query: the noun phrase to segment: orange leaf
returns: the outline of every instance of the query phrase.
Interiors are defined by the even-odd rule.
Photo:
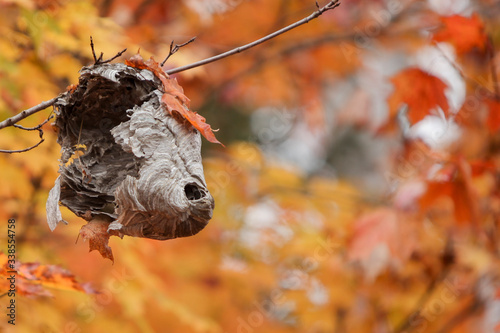
[[[0,252],[0,290],[10,290],[10,282],[8,279],[15,275],[16,293],[20,295],[24,295],[29,297],[36,296],[51,296],[50,292],[43,287],[57,289],[72,290],[95,294],[97,292],[87,284],[81,284],[77,282],[75,276],[68,271],[56,265],[42,265],[38,263],[23,263],[16,261],[14,269],[9,265],[5,254]]]
[[[216,138],[210,125],[206,123],[206,119],[204,117],[193,111],[189,110],[189,104],[190,100],[184,95],[182,87],[177,82],[175,78],[170,78],[168,74],[165,73],[159,64],[152,58],[144,62],[142,57],[138,54],[125,61],[125,64],[132,67],[140,69],[147,69],[153,72],[155,76],[159,78],[163,84],[164,92],[162,97],[162,101],[171,115],[174,115],[174,111],[181,115],[185,119],[203,135],[209,142],[222,144]]]
[[[100,253],[103,258],[107,258],[114,262],[112,251],[108,243],[110,237],[110,233],[108,231],[109,222],[95,219],[82,226],[79,233],[82,237],[84,241],[89,240],[89,252],[96,250]]]
[[[348,247],[348,251],[350,259],[369,259],[372,253],[378,246],[382,245],[387,246],[387,248],[393,256],[401,258],[408,258],[413,250],[414,242],[408,237],[404,237],[404,242],[401,237],[411,233],[409,223],[399,223],[396,211],[388,208],[380,208],[365,214],[355,221],[354,226],[354,233]]]
[[[485,103],[488,105],[489,111],[487,121],[487,126],[491,133],[494,134],[500,130],[500,101],[494,100],[489,100]]]
[[[444,92],[446,85],[438,78],[425,72],[418,68],[408,68],[395,75],[391,80],[395,87],[395,90],[388,100],[390,111],[393,118],[397,113],[402,104],[408,104],[408,117],[411,123],[414,124],[430,114],[430,111],[438,106],[448,115],[448,102]]]
[[[397,227],[397,218],[395,212],[389,209],[382,208],[364,215],[362,217],[355,221],[353,237],[349,245],[349,257],[352,259],[363,259],[369,257],[371,253],[379,244],[383,244],[387,245],[393,243],[396,235]]]
[[[487,36],[484,29],[484,25],[479,16],[475,13],[470,17],[464,17],[459,15],[455,15],[447,17],[442,17],[441,21],[443,24],[442,28],[433,36],[433,40],[439,42],[450,42],[456,49],[457,53],[462,54],[470,51],[475,47],[484,52],[487,41]]]
[[[478,210],[476,194],[472,186],[471,179],[471,172],[469,167],[465,161],[461,159],[457,163],[445,169],[445,175],[439,173],[435,176],[436,180],[432,180],[427,183],[427,188],[426,192],[420,199],[421,208],[425,210],[436,204],[437,199],[444,196],[450,198],[453,202],[454,215],[456,223],[461,225],[475,223],[477,219]]]
[[[74,92],[78,86],[77,84],[70,84],[72,85],[68,85],[66,88],[66,91],[70,92],[71,95]]]

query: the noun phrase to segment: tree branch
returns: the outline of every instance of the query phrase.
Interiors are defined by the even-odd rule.
[[[318,10],[312,13],[311,15],[288,26],[272,33],[266,36],[248,44],[236,48],[226,52],[203,60],[184,66],[172,69],[166,71],[167,74],[172,74],[180,72],[208,64],[219,60],[224,58],[244,51],[267,41],[293,29],[307,23],[323,14],[325,11],[332,10],[340,5],[340,0],[332,0],[327,4],[323,7],[319,8],[319,5],[316,3]]]
[[[167,74],[173,74],[204,65],[217,61],[229,56],[242,52],[267,41],[293,29],[307,23],[323,14],[325,12],[334,9],[340,5],[340,0],[332,0],[322,7],[316,2],[317,10],[305,18],[255,41],[218,55],[184,66],[172,69],[166,71]],[[0,122],[0,129],[7,127],[12,126],[21,120],[26,118],[54,104],[58,97],[52,99],[41,103],[28,109],[23,111],[12,117]],[[96,56],[92,37],[90,37],[90,44],[95,65],[106,63],[111,61],[124,53],[126,48],[113,57],[104,61],[102,52],[99,57]],[[41,131],[41,141],[31,147],[20,150],[0,150],[0,152],[13,153],[27,151],[36,147],[44,141],[41,127],[46,121],[42,124],[28,130],[37,130]],[[194,40],[194,38],[183,44],[177,45],[171,44],[170,52],[163,63],[181,47],[190,43]],[[16,127],[26,130],[29,129],[18,125]]]
[[[99,57],[97,59],[96,55],[92,36],[90,36],[90,44],[93,57],[94,61],[94,65],[96,65],[108,63],[122,55],[127,49],[126,48],[119,52],[114,56],[106,60],[103,60],[103,52],[101,52]]]
[[[33,149],[37,147],[46,140],[42,138],[41,139],[37,144],[36,144],[30,147],[24,149],[16,150],[8,150],[0,149],[0,153],[19,153],[26,152]]]
[[[50,100],[46,101],[45,101],[37,105],[23,111],[12,117],[0,122],[0,129],[11,126],[15,124],[21,120],[26,118],[31,115],[43,110],[50,106],[51,106],[55,103],[58,98],[59,97],[56,97]]]
[[[40,141],[36,144],[30,147],[24,149],[16,150],[8,150],[0,149],[0,153],[20,153],[28,151],[33,149],[37,147],[46,140],[42,137],[44,133],[41,127],[53,118],[53,115],[49,115],[49,117],[39,125],[32,127],[25,127],[17,124],[13,124],[14,127],[27,131],[32,131],[36,130],[40,132],[39,133]]]
[[[195,40],[197,38],[195,37],[192,38],[186,42],[181,44],[175,44],[175,47],[174,45],[174,41],[171,42],[170,47],[169,53],[167,57],[165,58],[161,64],[161,66],[164,66],[165,62],[175,53],[181,48],[189,44]]]

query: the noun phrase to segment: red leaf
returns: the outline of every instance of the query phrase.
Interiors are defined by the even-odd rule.
[[[155,76],[159,78],[163,84],[164,92],[162,97],[162,101],[165,105],[169,113],[174,116],[174,111],[181,115],[185,119],[194,127],[209,141],[213,143],[218,143],[222,145],[216,138],[210,125],[206,123],[206,119],[204,117],[193,111],[189,110],[189,99],[184,95],[182,87],[177,82],[175,78],[170,78],[168,74],[165,73],[159,64],[152,58],[144,62],[142,57],[138,54],[125,61],[125,64],[132,67],[140,69],[147,69],[153,72]]]
[[[459,54],[467,53],[475,47],[484,52],[487,41],[487,36],[484,29],[484,25],[479,16],[475,13],[470,17],[464,17],[459,15],[455,15],[447,17],[442,17],[441,21],[443,25],[441,29],[433,36],[433,40],[439,42],[447,42],[451,43]]]
[[[435,178],[427,183],[427,189],[425,193],[420,199],[421,209],[426,210],[432,207],[438,203],[437,199],[444,196],[450,198],[453,203],[453,210],[456,223],[460,225],[471,224],[475,224],[477,220],[478,210],[476,194],[473,188],[471,180],[471,171],[469,165],[462,159],[455,164],[451,165],[447,168],[444,168],[445,174],[438,173]]]
[[[395,87],[395,90],[388,100],[390,111],[393,118],[397,113],[402,104],[408,104],[408,117],[411,123],[414,124],[430,114],[430,111],[438,106],[448,115],[448,102],[446,97],[444,91],[447,86],[438,78],[425,72],[418,68],[408,68],[395,75],[391,80]]]
[[[109,239],[111,235],[108,231],[109,222],[100,220],[94,219],[82,227],[79,234],[81,235],[84,241],[89,240],[89,252],[96,250],[100,253],[103,258],[107,258],[114,262],[112,251],[108,244]]]

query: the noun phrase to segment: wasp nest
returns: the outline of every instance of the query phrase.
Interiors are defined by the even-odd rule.
[[[62,220],[59,203],[87,221],[98,219],[108,221],[107,232],[121,236],[125,235],[163,240],[194,235],[206,226],[212,215],[214,201],[206,186],[200,152],[201,146],[200,132],[181,116],[181,111],[189,112],[180,87],[173,81],[178,90],[175,94],[165,88],[165,80],[172,80],[165,74],[161,77],[152,69],[145,66],[129,66],[121,63],[101,64],[82,68],[78,85],[60,96],[54,106],[57,117],[58,141],[62,148],[61,162],[58,177],[47,201],[47,220],[52,231]],[[185,109],[174,113],[162,100],[166,93]]]

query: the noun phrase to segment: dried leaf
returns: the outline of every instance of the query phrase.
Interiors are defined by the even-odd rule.
[[[70,94],[74,92],[76,89],[78,85],[76,84],[70,84],[72,85],[68,85],[66,88],[66,92],[67,90]]]
[[[140,69],[147,69],[151,71],[162,81],[164,89],[164,93],[162,97],[162,101],[171,115],[174,115],[174,111],[178,113],[200,132],[207,140],[213,143],[218,143],[222,145],[216,138],[210,125],[206,123],[206,119],[204,117],[193,111],[189,110],[189,99],[184,94],[181,86],[177,82],[175,78],[170,78],[168,74],[165,73],[159,64],[151,56],[151,59],[144,62],[143,58],[138,53],[125,62],[125,64],[132,67]]]
[[[103,258],[107,258],[114,262],[112,251],[108,243],[111,234],[108,233],[109,221],[96,218],[85,225],[81,227],[80,234],[85,242],[87,239],[89,242],[89,252],[96,250],[100,253]]]
[[[484,24],[477,13],[476,13],[469,17],[464,17],[459,15],[455,15],[447,17],[442,17],[441,21],[443,25],[441,29],[433,36],[433,40],[437,42],[448,42],[455,46],[457,53],[462,54],[470,51],[475,48],[476,48],[484,52],[487,41],[487,36],[484,28]]]
[[[10,290],[10,282],[8,279],[11,275],[15,275],[16,287],[16,293],[20,295],[24,295],[29,297],[52,296],[49,290],[45,289],[47,287],[54,289],[65,290],[71,290],[84,292],[88,294],[94,294],[98,292],[88,284],[82,284],[76,281],[75,277],[72,273],[65,269],[55,265],[42,265],[38,263],[23,263],[16,261],[14,269],[8,265],[7,257],[4,253],[0,252],[0,290]],[[11,273],[15,271],[18,273]]]
[[[448,102],[445,93],[446,84],[436,77],[425,72],[418,68],[408,68],[394,76],[391,80],[395,87],[394,93],[389,97],[388,102],[392,118],[396,115],[400,107],[404,104],[408,104],[408,118],[412,125],[421,120],[426,116],[429,115],[431,110],[439,106],[444,111],[447,116],[448,112]]]

